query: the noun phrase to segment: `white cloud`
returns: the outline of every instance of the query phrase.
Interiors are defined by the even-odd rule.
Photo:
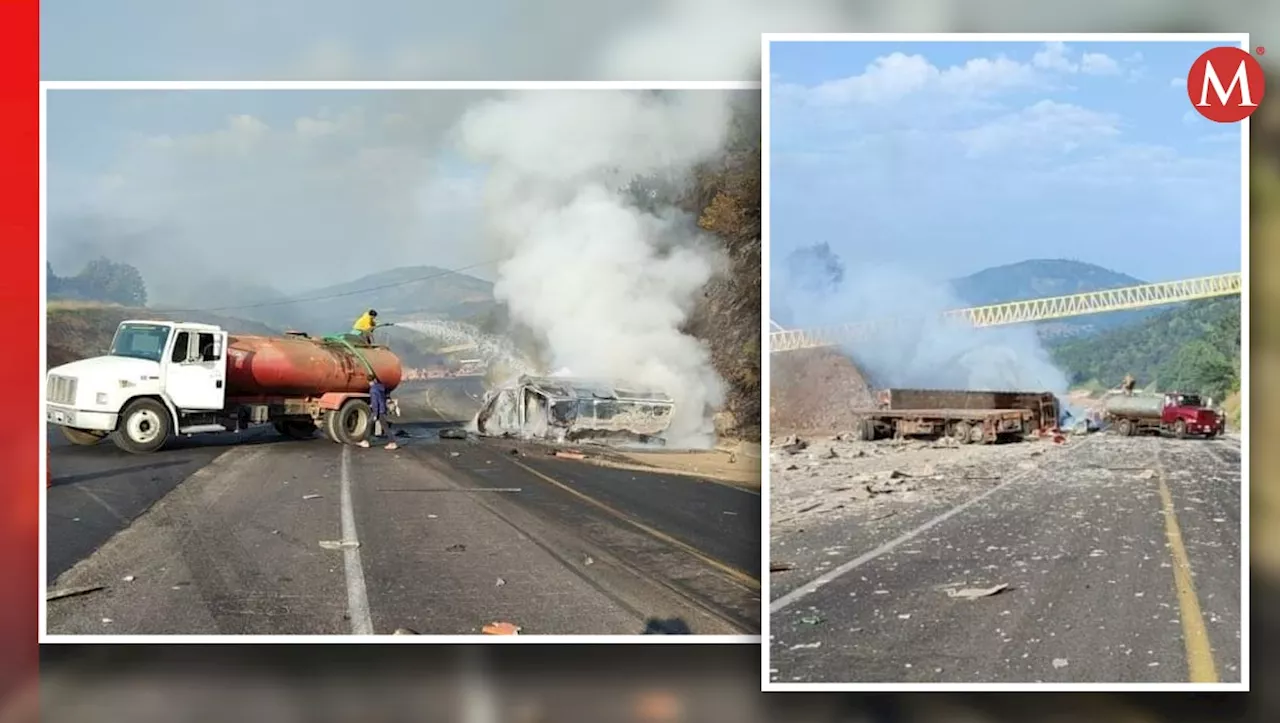
[[[1062,72],[1073,73],[1077,71],[1079,66],[1068,58],[1069,52],[1063,42],[1057,41],[1046,43],[1044,49],[1034,54],[1032,63],[1035,67]]]
[[[1018,112],[1004,116],[982,126],[958,133],[957,137],[965,147],[970,158],[1008,152],[1026,151],[1069,152],[1096,141],[1119,136],[1118,118],[1113,115],[1089,110],[1075,105],[1044,100]]]
[[[1182,77],[1176,77],[1170,80],[1170,86],[1177,88],[1185,87],[1186,83],[1186,78]]]
[[[1084,53],[1081,59],[1081,71],[1090,75],[1118,75],[1121,71],[1119,63],[1108,55],[1100,53]]]
[[[939,91],[956,97],[980,97],[1014,89],[1036,86],[1041,80],[1032,68],[1004,57],[971,59],[963,65],[943,68],[934,65],[922,56],[894,53],[876,59],[859,75],[825,82],[810,89],[791,88],[793,94],[799,94],[820,105],[864,104],[869,105],[887,104],[924,91]]]

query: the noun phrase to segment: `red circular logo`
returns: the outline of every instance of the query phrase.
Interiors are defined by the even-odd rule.
[[[1265,95],[1265,81],[1261,64],[1246,51],[1238,47],[1224,46],[1210,49],[1198,57],[1192,65],[1187,75],[1187,90],[1193,108],[1208,120],[1220,123],[1236,123],[1248,118],[1256,109]]]

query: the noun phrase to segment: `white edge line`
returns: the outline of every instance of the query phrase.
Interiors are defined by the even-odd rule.
[[[1250,539],[1250,514],[1249,495],[1251,482],[1249,456],[1251,429],[1249,422],[1250,392],[1249,295],[1250,283],[1249,268],[1250,246],[1250,119],[1246,118],[1241,124],[1241,362],[1240,398],[1241,402],[1241,557],[1240,561],[1241,587],[1241,603],[1240,680],[1247,691],[1250,678]],[[1241,47],[1247,51],[1251,48],[1250,35],[1242,34],[1240,39]]]
[[[855,569],[888,553],[923,533],[961,513],[978,503],[1022,480],[1034,472],[1044,470],[1038,466],[1031,469],[1023,470],[1011,475],[998,485],[953,507],[912,529],[840,565],[770,602],[769,615],[781,612],[796,602],[811,594]],[[1087,438],[1073,446],[1077,449],[1088,444],[1091,438]]]
[[[90,81],[44,80],[40,82],[41,265],[41,370],[41,441],[47,444],[47,431],[43,425],[45,400],[44,378],[47,293],[45,286],[44,262],[47,248],[46,160],[47,100],[49,90],[314,90],[318,91],[339,90],[363,91],[384,90],[459,90],[760,90],[759,81],[344,81]],[[548,635],[491,636],[481,634],[400,636],[378,635],[76,635],[48,634],[46,610],[46,494],[41,488],[40,550],[40,576],[36,585],[39,598],[38,644],[217,644],[228,645],[274,643],[335,645],[376,642],[384,644],[596,644],[682,645],[693,644],[760,645],[761,636],[711,635],[677,636],[655,635]],[[41,471],[48,469],[41,451]]]
[[[347,80],[317,81],[293,80],[264,81],[244,80],[220,80],[190,81],[164,80],[43,80],[39,85],[48,90],[161,91],[334,91],[443,90],[466,91],[551,91],[596,90],[607,91],[630,90],[758,90],[761,83],[754,81],[685,81],[663,80],[637,81],[497,81]]]
[[[50,473],[48,466],[48,431],[45,416],[46,403],[47,333],[47,141],[46,133],[47,117],[47,94],[42,88],[39,98],[39,201],[38,239],[40,311],[39,330],[39,407],[36,418],[39,425],[38,439],[43,450],[38,450],[38,466],[40,482],[44,482]],[[38,610],[38,637],[44,637],[47,625],[46,593],[47,589],[47,486],[40,483],[38,510],[38,576],[36,591],[39,597]]]
[[[839,684],[835,683],[772,683],[765,686],[764,692],[850,692],[857,691],[880,692],[1011,692],[1015,691],[1042,692],[1195,692],[1248,692],[1248,687],[1242,683],[1207,684],[1203,683],[870,683]]]
[[[47,635],[42,637],[39,644],[70,645],[97,644],[151,645],[158,644],[216,644],[227,645],[272,643],[276,644],[361,645],[373,642],[380,644],[467,644],[491,643],[496,644],[561,645],[574,644],[613,645],[621,643],[662,645],[715,644],[729,645],[760,644],[760,636],[700,635],[534,635],[494,636],[479,634],[465,635],[434,635],[402,636],[386,635],[364,636],[319,635]]]
[[[762,33],[761,42],[761,202],[761,298],[762,302],[761,345],[761,465],[761,573],[762,577],[761,608],[762,652],[760,656],[762,687],[769,683],[770,613],[766,603],[769,599],[770,582],[771,538],[770,502],[771,452],[770,409],[771,379],[770,338],[772,315],[770,287],[771,269],[770,231],[771,219],[770,187],[771,147],[770,93],[772,70],[769,50],[770,36]]]
[[[343,546],[344,567],[348,598],[348,610],[353,635],[362,636],[373,635],[374,631],[363,570],[352,501],[351,486],[351,453],[349,445],[342,445],[340,461],[340,498],[342,543],[350,543]]]
[[[962,684],[958,685],[822,683],[800,684],[773,683],[770,679],[770,625],[774,602],[762,617],[763,653],[761,657],[762,692],[802,691],[821,692],[872,690],[966,690],[970,691],[1033,690],[1043,691],[1064,690],[1176,690],[1249,691],[1249,610],[1250,527],[1249,498],[1250,473],[1249,372],[1249,118],[1241,123],[1241,273],[1242,277],[1241,308],[1241,446],[1242,450],[1241,589],[1241,683],[1229,684],[1186,684],[1114,685],[1093,683],[1079,684]],[[825,33],[763,33],[762,40],[762,254],[766,254],[762,268],[762,297],[765,314],[769,313],[768,259],[770,218],[769,183],[770,136],[769,132],[770,42],[1122,42],[1214,42],[1237,43],[1247,50],[1251,47],[1249,33],[977,33],[973,34]],[[762,343],[762,382],[765,413],[762,420],[762,490],[765,504],[762,513],[762,562],[763,590],[770,590],[769,464],[766,457],[769,423],[768,413],[770,368],[767,328]],[[983,497],[1001,488],[1011,480],[985,493]]]
[[[1231,42],[1248,43],[1248,33],[891,33],[815,33],[794,32],[790,33],[762,33],[765,53],[769,42],[885,42],[908,43],[937,42],[1076,42]]]

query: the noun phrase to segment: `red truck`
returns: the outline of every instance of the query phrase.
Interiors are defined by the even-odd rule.
[[[371,380],[375,375],[390,391],[398,387],[404,373],[399,358],[385,347],[356,345],[339,337],[318,339],[296,334],[280,337],[231,335],[215,325],[141,320],[121,322],[108,354],[49,369],[46,382],[46,416],[73,444],[94,444],[109,436],[120,449],[141,455],[159,450],[171,436],[237,431],[253,425],[270,424],[282,434],[295,438],[311,437],[319,428],[334,442],[357,443],[367,437],[373,427],[368,399]]]
[[[1164,393],[1112,394],[1104,400],[1105,417],[1121,436],[1131,436],[1145,432],[1170,433],[1179,438],[1195,435],[1211,439],[1224,432],[1224,419],[1214,410],[1205,406],[1199,395],[1172,392]]]

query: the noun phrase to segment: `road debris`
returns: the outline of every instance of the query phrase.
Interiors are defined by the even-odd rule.
[[[815,615],[811,615],[807,616],[803,616],[800,620],[803,624],[810,625],[816,625],[820,624],[824,621],[822,617]]]
[[[1059,669],[1067,667],[1069,665],[1069,661],[1064,658],[1056,658],[1052,660],[1052,665],[1055,669]]]
[[[458,543],[450,546],[446,548],[446,552],[465,552],[467,548],[465,544]]]
[[[46,602],[77,596],[88,594],[106,589],[105,586],[99,585],[94,586],[86,586],[56,590],[50,590],[46,592]]]
[[[319,546],[324,549],[330,550],[351,549],[359,548],[361,544],[357,541],[320,541]]]
[[[500,577],[496,579],[495,587],[499,587],[503,586],[507,583],[506,582],[503,578]]]
[[[1154,478],[1156,475],[1156,471],[1152,469],[1145,469],[1134,476],[1137,478],[1146,480]]]
[[[521,627],[509,622],[493,622],[484,626],[482,629],[483,634],[490,635],[518,635],[522,629]]]
[[[133,582],[136,578],[136,577],[132,575],[128,575],[121,578],[125,582]]]
[[[417,635],[420,634],[411,629],[405,628],[397,628],[393,633],[393,635]]]
[[[946,589],[947,597],[972,600],[996,595],[1006,590],[1010,587],[1007,583],[1003,583],[987,588],[966,588],[958,590],[951,588]]]
[[[575,460],[582,460],[586,458],[586,455],[580,452],[574,451],[556,451],[553,453],[556,458]]]
[[[315,499],[319,499],[323,497],[323,495],[317,494],[308,494],[310,495],[305,495],[301,498],[305,501],[313,500]]]
[[[790,563],[772,563],[770,566],[770,572],[784,572],[793,570],[795,566]]]
[[[441,429],[438,434],[439,438],[444,439],[464,440],[468,438],[468,433],[465,428],[457,427]]]

